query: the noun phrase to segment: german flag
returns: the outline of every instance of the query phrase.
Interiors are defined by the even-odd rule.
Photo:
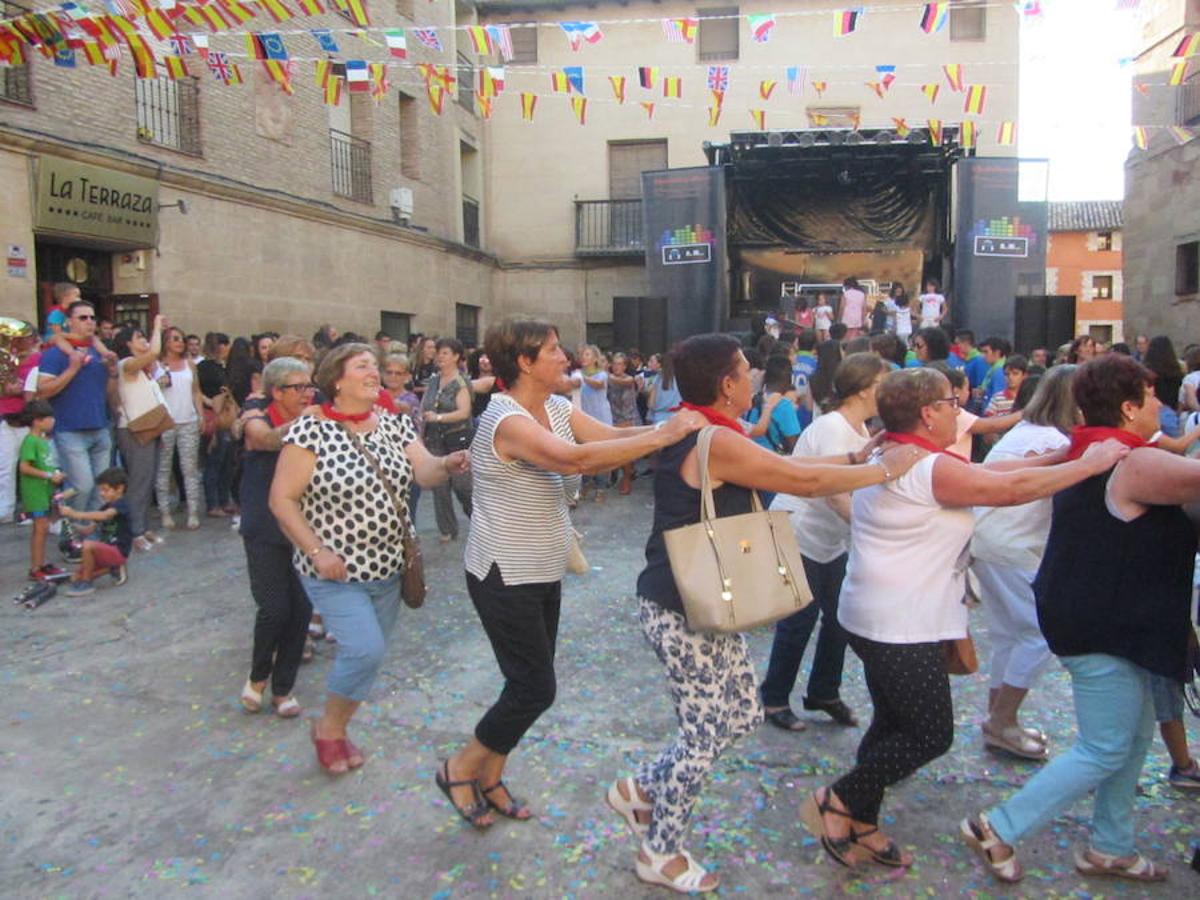
[[[649,89],[653,89],[658,76],[659,69],[656,67],[639,67],[638,71],[639,77],[639,83],[642,88]]]
[[[846,10],[834,12],[834,32],[835,36],[843,36],[852,33],[857,29],[859,20],[862,14],[862,10]]]
[[[967,88],[964,105],[964,112],[968,114],[978,115],[982,115],[985,105],[987,88],[983,85],[972,85]]]

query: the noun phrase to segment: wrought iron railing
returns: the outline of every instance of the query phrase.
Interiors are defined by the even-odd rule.
[[[30,73],[30,64],[26,62],[20,65],[0,68],[0,98],[7,101],[28,106],[33,106],[33,100]]]
[[[463,243],[474,248],[480,247],[480,219],[479,202],[473,198],[464,195],[462,199],[463,233]]]
[[[1176,97],[1176,124],[1186,126],[1195,126],[1200,124],[1200,80],[1194,72],[1177,88]]]
[[[641,199],[609,200],[576,201],[575,229],[576,255],[641,255],[644,251],[644,244]]]
[[[152,79],[134,79],[135,86],[137,129],[138,140],[197,156],[201,155],[199,101],[199,86],[195,78],[172,79],[160,77]]]
[[[331,129],[331,169],[333,194],[364,203],[373,203],[372,183],[371,146],[369,142],[337,130]]]

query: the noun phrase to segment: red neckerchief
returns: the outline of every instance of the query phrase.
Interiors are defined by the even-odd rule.
[[[277,403],[271,402],[266,410],[272,428],[278,428],[291,420],[295,417],[287,417],[279,407]]]
[[[92,346],[93,342],[92,338],[73,337],[69,335],[65,335],[66,338],[73,347],[80,348],[87,348]]]
[[[917,434],[905,433],[887,432],[885,436],[886,441],[916,446],[927,450],[932,453],[942,453],[958,460],[970,464],[969,460],[962,456],[947,449],[939,447],[931,441]]]
[[[376,406],[385,411],[393,414],[397,414],[397,411],[394,400],[389,391],[385,389],[381,389],[376,402]]]
[[[1090,445],[1109,439],[1114,439],[1133,449],[1141,447],[1152,447],[1156,445],[1124,429],[1102,426],[1077,426],[1071,433],[1071,443],[1068,451],[1067,460],[1079,459]]]
[[[321,412],[329,419],[338,422],[351,422],[353,423],[362,422],[369,418],[374,412],[373,408],[361,413],[341,413],[334,408],[333,404],[328,402],[321,405]]]
[[[739,422],[715,411],[711,407],[701,406],[684,401],[672,410],[687,409],[698,412],[705,417],[710,424],[726,427],[734,430],[739,434],[745,436],[745,431]]]

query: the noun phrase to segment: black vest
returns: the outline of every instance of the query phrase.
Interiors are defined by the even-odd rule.
[[[1185,679],[1193,573],[1197,541],[1192,524],[1179,506],[1153,506],[1134,521],[1124,522],[1110,514],[1104,498],[1110,471],[1059,492],[1053,499],[1053,517],[1045,554],[1034,584],[1040,627],[1052,651],[1061,657],[1098,653],[1124,658],[1154,673],[1181,680]]]

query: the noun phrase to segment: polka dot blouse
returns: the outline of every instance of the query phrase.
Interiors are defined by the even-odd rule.
[[[357,450],[340,423],[305,415],[294,422],[284,441],[315,453],[316,463],[309,484],[301,498],[301,511],[321,542],[345,561],[349,581],[358,582],[387,579],[401,570],[403,561],[401,514],[394,508],[387,491],[368,460]],[[401,502],[406,505],[413,480],[413,467],[404,449],[418,436],[408,416],[381,415],[375,431],[357,435],[380,464]],[[311,559],[297,549],[294,555],[295,566],[301,574],[319,577]]]

